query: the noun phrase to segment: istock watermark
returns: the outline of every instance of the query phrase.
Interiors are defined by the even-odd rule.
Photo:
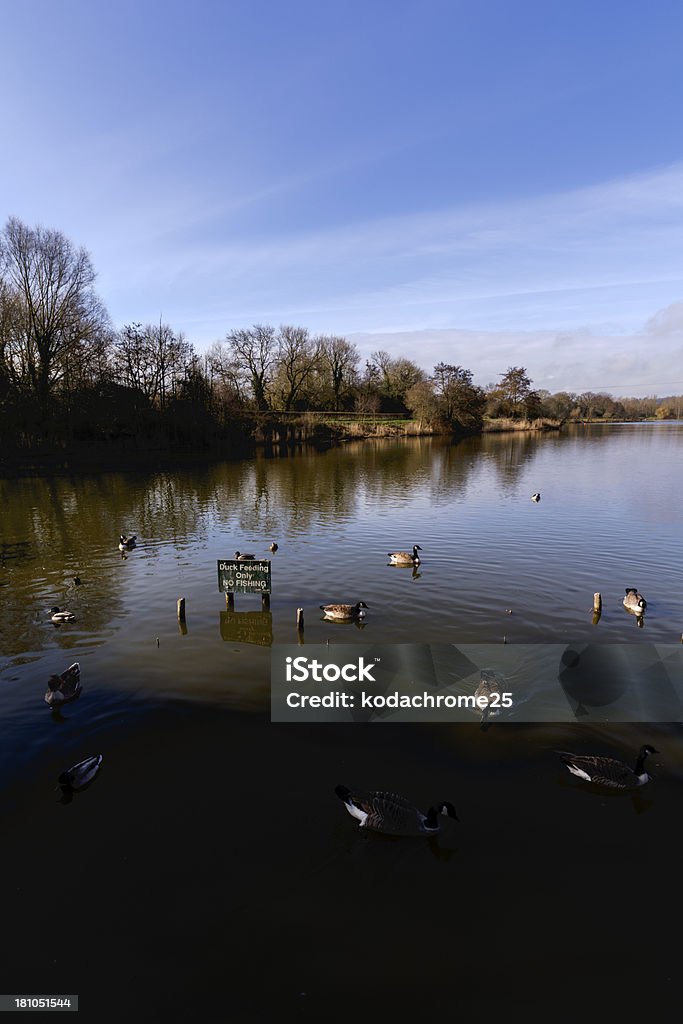
[[[271,649],[271,721],[276,722],[467,722],[487,728],[513,722],[674,722],[683,720],[683,646],[647,644],[598,644],[474,645],[438,644],[309,644],[303,654],[300,645],[274,645]]]

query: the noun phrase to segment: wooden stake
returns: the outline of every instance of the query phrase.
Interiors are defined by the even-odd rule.
[[[593,610],[596,612],[600,612],[602,607],[602,600],[600,592],[595,592],[593,599]]]
[[[179,623],[185,623],[185,598],[178,598],[177,603],[177,617]]]
[[[262,602],[262,611],[268,611],[270,607],[270,595],[266,593],[261,594]]]
[[[226,592],[226,607],[228,611],[234,611],[234,592]]]
[[[304,628],[304,608],[297,608],[296,617],[297,629],[302,631]]]

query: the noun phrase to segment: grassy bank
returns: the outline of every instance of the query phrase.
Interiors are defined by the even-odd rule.
[[[531,420],[527,419],[520,419],[502,418],[490,419],[486,418],[481,432],[486,433],[517,431],[559,430],[562,425],[562,421],[548,418],[539,418]]]

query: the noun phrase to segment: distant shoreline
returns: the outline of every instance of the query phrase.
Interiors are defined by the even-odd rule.
[[[543,418],[531,421],[506,419],[485,420],[480,432],[459,433],[437,426],[412,420],[383,422],[379,417],[336,422],[333,413],[328,421],[320,420],[315,431],[302,429],[299,421],[288,426],[287,433],[276,430],[267,438],[258,430],[254,437],[237,444],[227,441],[194,448],[146,447],[116,440],[95,446],[78,446],[19,452],[6,451],[0,455],[0,478],[56,474],[60,475],[158,470],[172,470],[185,466],[253,458],[262,453],[276,455],[303,448],[311,448],[323,451],[350,441],[377,440],[394,440],[413,437],[450,437],[455,441],[486,434],[556,432],[568,427],[595,426],[636,426],[640,424],[675,424],[683,421],[648,418],[637,420],[582,420],[562,421]]]

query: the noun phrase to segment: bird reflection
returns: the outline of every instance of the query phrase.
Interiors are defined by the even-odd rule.
[[[324,615],[320,617],[320,621],[328,625],[332,625],[336,627],[340,626],[344,627],[349,626],[355,626],[357,629],[362,630],[366,628],[367,623],[360,619],[334,620]]]

